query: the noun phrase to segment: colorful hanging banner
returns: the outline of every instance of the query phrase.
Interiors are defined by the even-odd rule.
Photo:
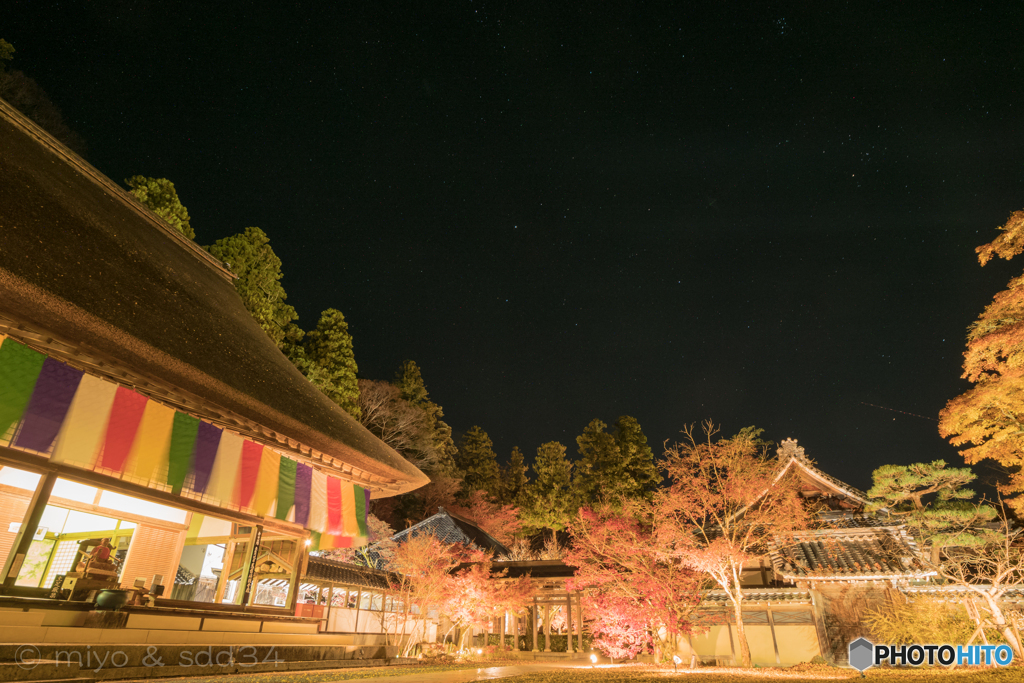
[[[281,458],[278,484],[277,507],[275,513],[276,518],[282,520],[287,520],[294,503],[296,467],[297,462],[289,458]]]
[[[22,424],[14,444],[15,447],[44,452],[49,450],[61,427],[84,373],[47,356],[44,361],[30,400],[25,410]]]
[[[224,431],[220,440],[213,469],[210,476],[210,482],[207,488],[206,494],[226,504],[234,504],[236,499],[243,442],[242,437],[232,432]]]
[[[358,531],[357,535],[363,537],[368,536],[368,530],[366,524],[366,515],[368,507],[368,491],[357,485],[353,485],[354,495],[356,507],[355,514]]]
[[[143,480],[165,480],[168,467],[168,458],[175,413],[174,409],[150,400],[145,407],[128,460],[127,471],[131,477]]]
[[[184,413],[176,412],[174,418],[169,448],[168,459],[167,483],[175,494],[180,494],[193,464],[193,457],[200,421],[199,419]]]
[[[294,522],[322,535],[324,547],[348,547],[365,543],[369,491],[325,474],[321,471],[189,415],[177,411],[125,387],[91,376],[5,337],[0,345],[0,430],[12,434],[12,447],[45,453],[52,448],[51,461],[86,468],[101,468],[127,477],[168,486],[177,495],[188,489],[231,507]],[[192,520],[202,523],[198,514]]]
[[[327,482],[327,475],[320,470],[314,469],[312,472],[312,478],[309,522],[307,528],[319,532],[324,532],[327,527],[327,494],[326,490]]]
[[[295,502],[295,511],[294,522],[306,528],[308,527],[312,478],[312,467],[302,463],[297,463],[296,468],[296,480],[294,500]]]
[[[242,508],[248,508],[252,502],[257,484],[264,447],[254,442],[246,440],[243,444],[239,489],[238,505]]]
[[[343,532],[342,520],[341,485],[341,481],[334,477],[328,475],[326,491],[328,524],[327,529],[327,534],[339,534]]]
[[[30,399],[38,377],[47,356],[9,338],[5,338],[0,346],[0,439],[3,439],[9,428],[21,419]]]
[[[280,454],[269,448],[264,448],[261,457],[255,492],[253,498],[253,508],[258,516],[269,517],[277,497],[279,473],[279,467],[281,458]]]
[[[65,463],[84,468],[92,468],[96,462],[106,430],[110,412],[113,405],[118,386],[91,375],[83,375],[58,437],[50,460],[56,463]]]
[[[343,533],[348,536],[359,536],[359,527],[357,519],[357,512],[355,490],[356,487],[352,484],[346,482],[341,485],[341,509]]]
[[[118,386],[107,427],[100,463],[102,468],[119,473],[123,472],[148,400],[145,396],[136,393],[126,387]]]
[[[194,479],[192,488],[196,493],[205,494],[209,481],[223,430],[205,422],[200,421],[193,453],[193,469]]]

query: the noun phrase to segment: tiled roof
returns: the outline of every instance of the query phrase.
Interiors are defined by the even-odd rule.
[[[901,591],[909,596],[922,595],[957,601],[962,600],[964,595],[968,593],[967,589],[961,586],[949,584],[919,583],[899,587]],[[998,601],[1002,602],[1024,602],[1024,587],[1009,588]],[[976,587],[983,589],[990,587],[990,584],[980,584]]]
[[[443,508],[439,508],[439,512],[431,517],[417,524],[394,535],[391,539],[399,544],[413,535],[428,534],[446,543],[460,543],[474,546],[482,550],[490,551],[496,555],[506,555],[510,550],[470,521],[448,511]]]
[[[866,530],[808,532],[797,537],[794,543],[781,547],[774,544],[770,552],[773,568],[788,580],[836,580],[858,578],[926,577],[935,573],[926,571],[918,558],[916,546],[903,530],[891,528]]]
[[[780,447],[777,451],[778,458],[784,468],[794,463],[813,478],[822,481],[839,492],[855,500],[863,505],[867,503],[868,497],[866,493],[820,470],[806,455],[803,447],[798,446],[796,439],[786,439],[780,443]]]
[[[774,604],[779,603],[796,604],[811,603],[811,596],[809,591],[796,588],[757,588],[757,589],[744,589],[744,602],[749,604],[756,603],[769,603]],[[703,598],[702,603],[715,606],[730,603],[730,599],[726,591],[713,591],[706,592]]]
[[[316,556],[310,554],[305,575],[303,579],[323,582],[327,582],[351,586],[385,589],[389,587],[389,578],[393,578],[393,575],[365,567],[340,562]]]

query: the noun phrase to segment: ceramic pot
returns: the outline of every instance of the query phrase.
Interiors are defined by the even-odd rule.
[[[96,596],[95,603],[98,608],[105,610],[119,610],[126,604],[129,598],[128,592],[123,590],[109,589],[104,589]]]

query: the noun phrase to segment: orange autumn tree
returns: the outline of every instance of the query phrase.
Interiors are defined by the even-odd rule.
[[[808,526],[809,516],[798,494],[798,480],[794,473],[781,471],[779,462],[771,457],[758,437],[761,430],[747,428],[732,438],[716,438],[717,428],[709,421],[703,424],[703,435],[696,434],[692,426],[684,430],[684,441],[667,448],[663,465],[671,484],[660,492],[656,501],[660,543],[669,548],[668,554],[683,565],[710,577],[727,596],[734,611],[742,666],[751,667],[750,648],[745,634],[742,609],[745,596],[741,581],[744,566],[755,564],[767,551],[771,540],[784,542],[795,532]]]
[[[1005,494],[1024,493],[1024,350],[1024,275],[1011,280],[1007,289],[997,294],[969,329],[962,376],[975,386],[949,402],[940,414],[939,432],[955,446],[964,447],[960,452],[970,465],[987,458],[994,460],[1011,470],[1010,479],[1000,490]],[[1001,233],[991,242],[976,248],[979,262],[983,266],[996,256],[1008,260],[1024,251],[1024,211],[1015,211],[1000,229]],[[1008,498],[1006,502],[1019,513],[1024,512],[1024,498]]]
[[[437,609],[447,601],[453,590],[452,572],[463,562],[481,559],[480,552],[460,544],[446,544],[430,534],[412,534],[406,541],[396,547],[388,567],[395,577],[391,584],[392,595],[411,608],[390,616],[391,622],[385,624],[386,635],[393,637],[395,643],[404,642],[403,656],[407,656],[420,641],[426,637],[428,617],[432,609]],[[411,630],[406,627],[411,612],[415,621]],[[407,633],[409,638],[402,639],[402,635]],[[411,609],[414,604],[417,609]]]

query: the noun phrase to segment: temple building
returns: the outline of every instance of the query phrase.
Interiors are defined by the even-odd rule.
[[[308,573],[309,550],[365,544],[368,501],[403,493],[427,484],[428,478],[315,388],[288,360],[245,309],[229,269],[142,206],[134,197],[0,100],[0,388],[0,609],[5,610],[0,640],[10,642],[85,642],[90,625],[143,630],[133,642],[185,642],[188,632],[218,630],[237,634],[239,642],[282,642],[280,634],[315,634],[320,620],[295,616],[302,575]],[[92,603],[125,601],[130,603],[115,618],[92,611]]]

